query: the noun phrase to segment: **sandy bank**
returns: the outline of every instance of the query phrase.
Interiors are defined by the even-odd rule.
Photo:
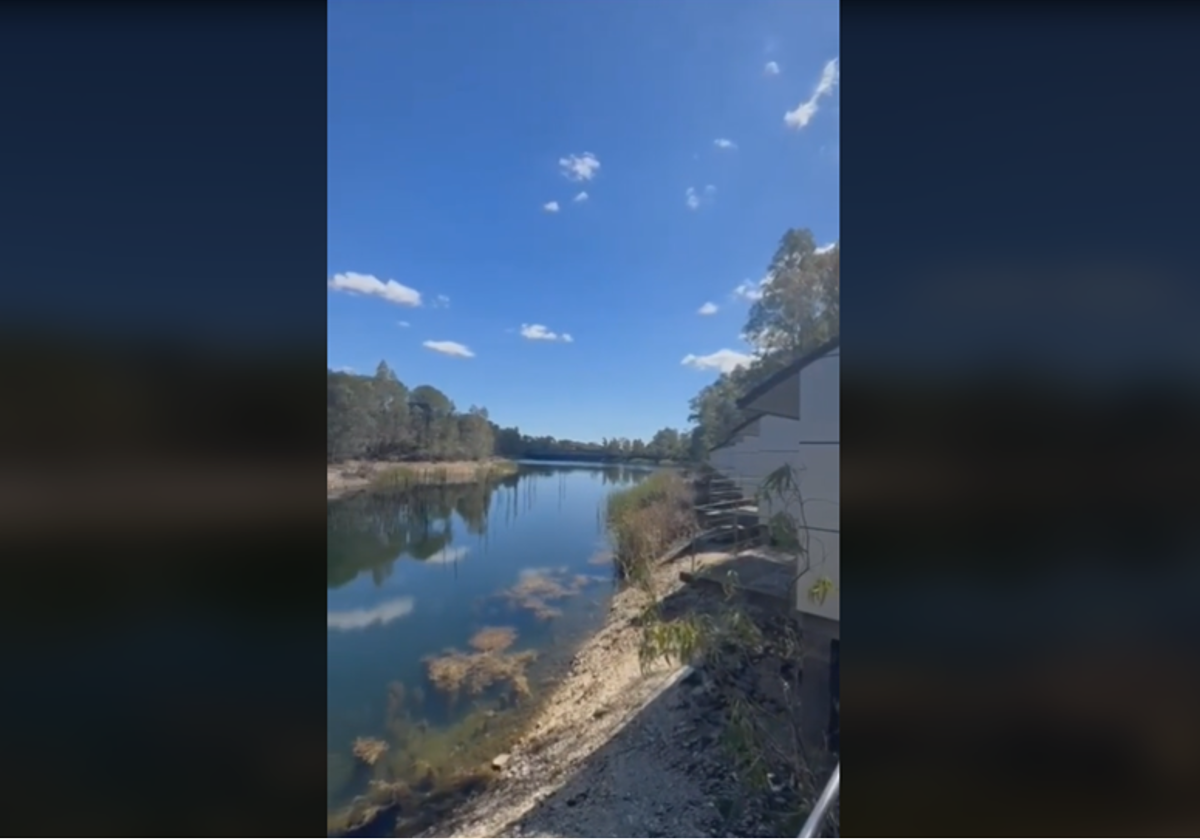
[[[468,483],[493,475],[515,472],[516,466],[513,462],[501,459],[491,459],[484,461],[411,462],[387,462],[353,461],[327,466],[327,498],[331,499],[366,489],[391,474],[410,485],[428,485]]]
[[[637,657],[641,632],[634,620],[646,605],[646,594],[631,588],[616,595],[606,625],[583,646],[526,735],[515,745],[496,784],[449,819],[421,837],[677,837],[732,836],[713,784],[727,785],[730,770],[717,745],[720,723],[701,698],[707,691],[693,671],[669,664],[644,674]],[[694,562],[688,557],[656,567],[656,590],[664,597],[705,599],[706,593],[683,588],[677,574]],[[696,555],[697,568],[727,559],[722,552]]]

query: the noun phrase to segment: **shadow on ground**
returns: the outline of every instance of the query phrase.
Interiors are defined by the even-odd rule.
[[[793,650],[795,627],[787,612],[758,606],[758,599],[734,595],[767,639],[762,651],[747,656],[742,652],[704,668],[677,673],[675,682],[621,726],[613,737],[589,756],[558,789],[497,833],[511,837],[750,837],[795,836],[806,812],[788,763],[764,752],[753,772],[737,769],[735,745],[730,742],[731,722],[753,705],[763,734],[783,745],[795,740],[799,669]],[[662,610],[669,619],[704,611],[713,614],[730,606],[720,586],[689,585],[663,600]],[[522,787],[534,788],[539,779],[510,778],[513,795],[520,795]],[[686,554],[675,562],[681,572],[689,570]],[[727,568],[739,568],[736,558]]]

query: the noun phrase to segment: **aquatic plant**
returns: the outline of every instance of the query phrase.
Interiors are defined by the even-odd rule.
[[[470,695],[478,695],[497,683],[507,682],[518,696],[527,696],[531,693],[525,669],[538,657],[536,651],[525,651],[514,654],[495,652],[476,652],[472,653],[450,650],[439,656],[428,657],[424,660],[430,681],[438,690],[451,697],[457,697],[464,688]]]
[[[365,737],[358,737],[352,745],[352,755],[369,766],[374,766],[388,750],[388,744],[380,739]]]
[[[476,633],[469,641],[469,645],[477,651],[485,653],[497,653],[508,649],[514,644],[517,637],[517,631],[512,627],[485,627]]]
[[[534,568],[523,570],[517,583],[513,586],[500,592],[499,597],[506,601],[511,608],[529,611],[540,620],[548,620],[561,616],[562,610],[551,604],[579,594],[593,579],[585,575],[571,575],[565,567],[555,568]]]

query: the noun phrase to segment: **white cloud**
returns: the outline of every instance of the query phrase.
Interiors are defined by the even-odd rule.
[[[694,210],[698,209],[702,203],[711,203],[715,197],[716,189],[714,185],[707,185],[704,189],[702,194],[692,187],[687,188],[685,192],[685,203],[688,208]]]
[[[784,120],[786,126],[797,129],[802,129],[810,122],[817,112],[819,100],[831,94],[839,81],[840,69],[838,57],[827,62],[823,69],[821,76],[811,96],[791,111],[785,113]]]
[[[550,330],[545,326],[540,324],[522,324],[520,331],[521,336],[529,340],[542,341],[560,341],[565,343],[569,343],[573,342],[573,337],[567,333],[558,334]]]
[[[355,374],[355,369],[350,366],[340,366],[332,368],[335,372],[338,372],[350,374]]]
[[[733,150],[737,148],[737,144],[733,141],[725,138],[719,138],[714,140],[714,144],[718,149],[727,150]]]
[[[587,191],[580,191],[573,199],[574,202],[582,202],[587,201],[589,197]]]
[[[601,165],[595,155],[589,152],[585,152],[580,155],[569,155],[558,160],[561,173],[569,180],[574,181],[589,181],[593,179]]]
[[[833,242],[827,244],[823,246],[820,246],[815,249],[815,254],[822,254],[827,253],[833,250],[837,247],[837,242]]]
[[[746,366],[754,360],[754,356],[729,349],[723,349],[705,356],[697,356],[693,354],[689,354],[682,359],[681,364],[701,371],[719,371],[723,373],[728,373],[739,367]]]
[[[733,291],[733,296],[737,299],[752,302],[759,300],[763,295],[763,287],[770,281],[770,275],[766,275],[758,281],[745,280],[736,287]]]
[[[465,358],[472,358],[475,354],[467,347],[460,343],[452,341],[424,341],[423,346],[435,352],[452,357]]]
[[[715,314],[718,310],[718,306],[711,302],[706,302],[697,311],[699,315],[706,316]]]
[[[764,74],[768,76],[775,76],[780,74],[780,67],[778,63],[774,61],[768,61],[764,68]]]
[[[382,626],[412,613],[415,603],[413,597],[402,597],[382,603],[372,608],[361,608],[345,611],[327,611],[327,628],[343,631],[363,629],[374,624]]]
[[[403,328],[407,328],[411,326],[410,322],[404,321],[399,321],[398,320],[397,325]]]
[[[447,546],[433,555],[421,562],[438,565],[453,564],[462,561],[469,554],[469,547],[457,547]]]
[[[550,201],[543,205],[543,210],[550,213],[557,213],[560,209],[559,205],[557,201]]]
[[[443,294],[437,295],[432,304],[434,308],[448,308],[450,304],[450,298]]]
[[[355,295],[374,296],[398,305],[417,307],[421,305],[421,294],[417,291],[392,280],[381,281],[375,276],[353,272],[337,273],[327,281],[329,289]]]

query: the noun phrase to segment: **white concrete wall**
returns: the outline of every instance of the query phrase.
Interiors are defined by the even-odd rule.
[[[797,610],[836,621],[840,620],[840,352],[836,351],[811,363],[797,375],[799,382],[781,384],[777,394],[799,395],[799,421],[771,415],[760,420],[760,434],[754,449],[735,453],[736,468],[747,481],[761,482],[784,463],[791,466],[800,497],[787,505],[786,512],[806,530],[809,555],[797,582]],[[828,578],[835,586],[822,603],[815,603],[808,594],[820,578]],[[759,498],[760,519],[766,523],[775,512],[769,500]]]
[[[797,609],[840,622],[840,348],[804,368],[800,375],[800,434],[798,459],[803,470],[796,475],[803,502],[803,515],[809,530],[810,569],[799,578],[797,585]],[[809,597],[810,588],[821,578],[828,578],[835,585],[822,604],[816,604]],[[794,515],[800,511],[789,511]]]

